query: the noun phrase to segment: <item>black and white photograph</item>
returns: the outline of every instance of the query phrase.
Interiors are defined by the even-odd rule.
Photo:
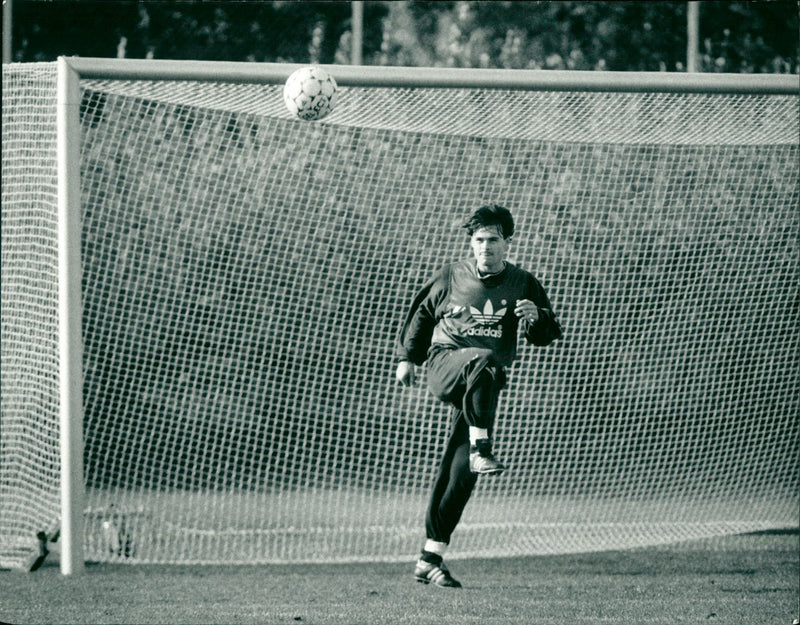
[[[800,4],[794,0],[511,1],[231,0],[3,0],[0,321],[0,622],[15,625],[676,625],[800,625]]]

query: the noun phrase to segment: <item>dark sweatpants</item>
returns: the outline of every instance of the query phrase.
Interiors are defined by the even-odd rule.
[[[448,543],[476,484],[477,476],[471,472],[469,465],[469,425],[486,428],[491,436],[499,392],[505,385],[505,371],[495,361],[491,351],[477,348],[455,350],[441,350],[432,354],[428,360],[427,376],[429,388],[434,395],[453,406],[450,434],[440,465],[426,515],[426,538],[439,542]]]

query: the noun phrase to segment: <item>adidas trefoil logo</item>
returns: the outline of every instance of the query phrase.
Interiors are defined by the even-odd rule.
[[[505,307],[495,312],[491,300],[487,299],[482,311],[472,306],[469,307],[471,317],[472,317],[478,325],[468,328],[465,335],[497,338],[501,338],[503,334],[503,329],[499,322],[505,314],[507,310]]]
[[[482,312],[473,306],[470,306],[470,311],[471,315],[480,325],[489,326],[498,324],[504,315],[506,314],[507,308],[503,308],[495,312],[491,300],[487,299]]]

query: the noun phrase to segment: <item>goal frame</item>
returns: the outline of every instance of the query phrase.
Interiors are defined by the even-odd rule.
[[[84,573],[83,518],[85,495],[83,456],[83,408],[82,341],[80,152],[81,132],[80,109],[81,101],[80,80],[87,79],[224,82],[232,83],[280,84],[296,69],[306,64],[149,60],[59,57],[57,64],[58,287],[60,470],[61,521],[60,526],[61,555],[60,569],[63,576]],[[800,94],[797,75],[571,71],[563,70],[517,70],[321,65],[335,76],[338,84],[344,86],[414,88],[471,88],[543,91],[704,93],[793,95]]]

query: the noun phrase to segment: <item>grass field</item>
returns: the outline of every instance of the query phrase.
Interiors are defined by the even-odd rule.
[[[534,624],[611,623],[622,625],[648,623],[732,623],[751,625],[790,625],[799,615],[800,558],[797,532],[773,532],[685,542],[654,548],[571,555],[450,561],[452,571],[466,586],[461,590],[446,590],[414,583],[409,564],[220,566],[89,565],[84,576],[62,577],[55,557],[34,573],[0,571],[0,621],[18,624],[114,624],[118,623],[179,624],[316,624],[349,625],[381,623],[481,624],[500,623]]]

